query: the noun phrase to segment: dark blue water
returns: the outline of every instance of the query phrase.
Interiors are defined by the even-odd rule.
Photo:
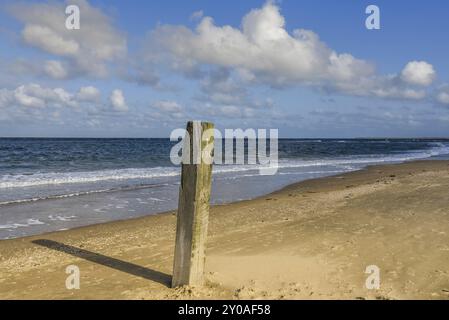
[[[169,157],[171,147],[176,143],[165,139],[0,139],[0,239],[23,236],[95,223],[140,216],[151,213],[160,212],[176,208],[180,168],[171,163]],[[214,167],[214,174],[212,202],[219,203],[251,198],[267,193],[293,182],[359,169],[369,164],[390,163],[441,156],[449,154],[449,140],[435,139],[280,139],[279,144],[279,170],[275,176],[260,176],[257,165],[218,165]]]

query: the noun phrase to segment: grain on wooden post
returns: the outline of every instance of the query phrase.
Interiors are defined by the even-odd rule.
[[[213,156],[213,150],[214,138],[213,134],[202,136],[207,129],[210,134],[215,126],[211,123],[196,121],[189,121],[187,125],[187,130],[183,148],[183,156],[178,211],[172,287],[187,285],[202,285],[204,280],[205,251],[210,201],[212,166],[212,158],[208,161],[203,155],[204,151],[210,151],[209,155]]]

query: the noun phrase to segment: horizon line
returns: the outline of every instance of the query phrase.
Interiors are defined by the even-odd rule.
[[[347,140],[356,139],[418,139],[434,139],[449,140],[449,136],[447,137],[435,136],[399,136],[368,136],[364,137],[362,136],[360,137],[280,137],[277,139],[302,139],[306,140],[321,139],[328,140],[349,139]],[[170,139],[170,137],[106,137],[102,136],[98,137],[91,137],[63,136],[59,137],[53,136],[0,136],[0,139]]]

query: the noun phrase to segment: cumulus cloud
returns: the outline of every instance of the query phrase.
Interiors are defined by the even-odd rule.
[[[77,100],[75,95],[61,88],[47,88],[37,84],[28,84],[26,85],[22,85],[13,90],[3,89],[0,90],[0,106],[5,107],[15,106],[27,108],[62,107],[70,107],[74,108],[79,106],[79,101]]]
[[[74,92],[70,92],[62,88],[51,88],[42,86],[38,84],[31,83],[19,86],[14,89],[0,89],[0,108],[6,108],[17,111],[24,110],[43,110],[68,108],[74,111],[83,111],[93,114],[105,113],[111,110],[104,107],[108,104],[101,100],[101,95],[100,90],[92,86],[85,86]],[[118,112],[124,112],[128,111],[128,106],[126,102],[122,91],[118,89],[112,91],[109,101],[113,111]]]
[[[449,105],[449,85],[447,84],[443,84],[445,85],[440,86],[436,94],[436,101],[441,104],[445,105]]]
[[[204,15],[203,11],[202,10],[198,10],[198,11],[193,12],[190,17],[191,20],[196,20],[201,19]]]
[[[44,87],[38,84],[31,83],[19,86],[14,89],[0,89],[0,107],[16,107],[28,109],[60,108],[68,107],[76,109],[82,105],[88,103],[94,103],[96,104],[100,102],[100,91],[96,88],[91,86],[81,87],[78,92],[72,93],[62,88],[54,88]]]
[[[126,37],[113,27],[111,19],[98,9],[92,6],[85,0],[69,0],[66,4],[74,4],[80,7],[82,23],[80,30],[68,30],[65,26],[65,4],[55,2],[27,4],[16,4],[11,6],[10,10],[17,19],[24,23],[22,38],[25,43],[53,55],[64,58],[80,73],[102,76],[107,73],[106,63],[125,57],[127,49]],[[46,70],[48,74],[58,79],[66,76],[61,63],[55,61],[47,62]]]
[[[0,89],[0,108],[6,107],[10,101],[11,99],[11,93],[6,89]]]
[[[174,101],[166,100],[161,100],[153,103],[152,106],[157,109],[164,112],[175,113],[181,112],[183,110],[182,109],[181,105]]]
[[[45,106],[45,102],[44,97],[47,96],[47,92],[37,85],[32,85],[27,87],[25,86],[21,86],[16,89],[13,94],[13,97],[18,104],[27,107],[41,108]],[[49,92],[54,92],[53,90]]]
[[[232,72],[226,68],[218,68],[207,73],[200,81],[200,87],[202,95],[197,98],[198,100],[211,102],[211,103],[228,105],[233,104],[244,104],[248,103],[248,94],[246,88],[238,83],[238,81],[232,76]]]
[[[192,111],[201,116],[207,115],[208,117],[221,119],[225,118],[230,119],[250,119],[254,120],[267,119],[274,120],[274,112],[268,112],[264,109],[257,109],[243,105],[235,105],[229,104],[223,105],[217,104],[205,103],[201,105],[197,105],[192,108]]]
[[[254,98],[251,94],[247,86],[243,85],[230,69],[221,67],[208,71],[200,81],[200,93],[195,98],[205,110],[209,110],[211,107],[215,109],[214,115],[221,115],[230,118],[234,117],[236,118],[241,117],[249,118],[251,115],[260,114],[266,115],[265,111],[273,108],[273,101],[269,99]],[[236,109],[241,109],[237,113]]]
[[[432,65],[424,61],[411,61],[405,66],[401,73],[401,79],[407,83],[415,85],[427,86],[431,84],[434,80],[436,76],[436,73]]]
[[[373,68],[369,63],[355,58],[348,54],[339,54],[327,47],[319,38],[317,34],[309,30],[297,29],[290,35],[285,29],[285,21],[277,6],[269,2],[262,8],[253,10],[242,19],[243,31],[229,26],[217,27],[211,17],[204,17],[194,31],[182,26],[160,26],[154,33],[154,39],[174,56],[177,64],[196,62],[243,69],[245,72],[255,74],[259,78],[279,85],[292,82],[310,82],[328,80],[353,80],[359,77],[368,75],[373,72]]]
[[[150,38],[152,46],[148,53],[156,59],[168,59],[172,69],[189,75],[204,76],[198,70],[203,66],[213,66],[235,70],[243,81],[264,83],[274,87],[280,87],[296,85],[309,85],[354,95],[374,96],[385,98],[422,99],[427,93],[413,86],[426,86],[431,84],[435,76],[433,66],[423,61],[414,61],[407,64],[402,73],[393,75],[377,75],[373,65],[348,53],[338,53],[321,40],[317,34],[310,30],[296,29],[290,34],[285,28],[285,21],[278,6],[272,2],[268,2],[261,8],[251,10],[242,20],[241,29],[230,26],[217,26],[211,17],[203,17],[194,30],[184,26],[164,25],[160,26],[153,31]],[[156,50],[160,50],[159,56],[155,55]]]
[[[151,66],[145,65],[139,61],[139,63],[130,63],[120,70],[119,73],[120,78],[126,81],[132,82],[142,86],[146,86],[157,87],[160,85],[160,79],[153,68],[152,70]]]
[[[449,93],[447,92],[440,92],[437,96],[438,101],[443,104],[449,104]]]
[[[63,65],[62,62],[53,60],[49,60],[45,62],[44,69],[45,73],[49,76],[55,79],[63,79],[67,77],[68,73],[66,69]]]
[[[74,69],[67,63],[63,61],[57,60],[48,60],[41,62],[32,61],[21,58],[18,58],[11,61],[2,61],[4,65],[0,65],[0,69],[6,71],[9,75],[14,76],[26,76],[43,77],[47,77],[58,80],[62,80],[67,79],[77,74],[75,69]]]
[[[184,26],[162,25],[151,32],[146,45],[136,59],[128,59],[116,75],[123,80],[162,89],[158,73],[166,61],[173,70],[200,81],[201,96],[195,98],[224,106],[248,104],[248,96],[244,88],[252,84],[265,84],[277,88],[300,85],[312,86],[326,91],[358,96],[373,96],[383,98],[417,100],[427,98],[426,88],[432,84],[436,77],[436,73],[432,65],[424,61],[411,61],[397,74],[383,75],[377,74],[373,64],[348,53],[340,53],[332,49],[312,30],[298,29],[288,32],[285,27],[286,23],[277,5],[270,1],[260,8],[254,9],[244,16],[240,28],[216,25],[211,17],[203,16],[202,10],[191,15],[199,22],[194,30]],[[24,42],[59,58],[46,61],[41,66],[27,67],[22,63],[14,66],[18,73],[27,70],[35,75],[46,75],[56,79],[63,79],[86,74],[98,76],[106,75],[108,63],[125,57],[127,49],[126,37],[115,29],[110,18],[84,0],[74,0],[65,2],[78,5],[81,10],[82,22],[80,30],[66,30],[65,23],[64,5],[52,2],[28,4],[25,11],[23,4],[12,5],[11,12],[24,24],[22,35]],[[217,76],[207,72],[211,69],[218,69]]]
[[[118,89],[114,89],[110,97],[110,99],[111,105],[114,111],[121,112],[127,112],[129,109],[127,105],[122,91]]]
[[[99,100],[100,98],[100,91],[96,88],[92,86],[87,86],[85,87],[81,87],[79,91],[76,96],[78,100],[82,101],[91,102],[95,102]]]
[[[169,100],[160,100],[152,103],[150,112],[149,117],[152,119],[159,121],[170,122],[188,118],[185,113],[182,105],[175,101]]]
[[[162,26],[154,31],[154,39],[174,56],[178,63],[182,63],[182,57],[189,63],[206,63],[226,67],[241,68],[244,72],[257,75],[258,79],[262,78],[275,84],[281,84],[293,82],[312,82],[328,80],[336,81],[353,80],[373,73],[373,66],[348,54],[339,54],[328,47],[313,31],[301,29],[294,30],[291,36],[285,29],[285,21],[278,8],[275,4],[269,2],[260,9],[254,9],[242,19],[242,30],[227,26],[220,27],[215,25],[212,17],[204,17],[194,31],[182,26]]]

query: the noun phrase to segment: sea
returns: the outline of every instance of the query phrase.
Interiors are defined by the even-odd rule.
[[[119,139],[33,138],[0,138],[0,239],[15,238],[117,220],[122,220],[177,209],[181,167],[170,162],[170,150],[176,143],[166,139]],[[295,182],[357,170],[374,164],[397,163],[420,159],[449,159],[449,139],[280,139],[278,143],[278,172],[274,175],[261,175],[257,164],[229,164],[215,165],[213,169],[212,196],[211,203],[220,204],[259,197]]]

